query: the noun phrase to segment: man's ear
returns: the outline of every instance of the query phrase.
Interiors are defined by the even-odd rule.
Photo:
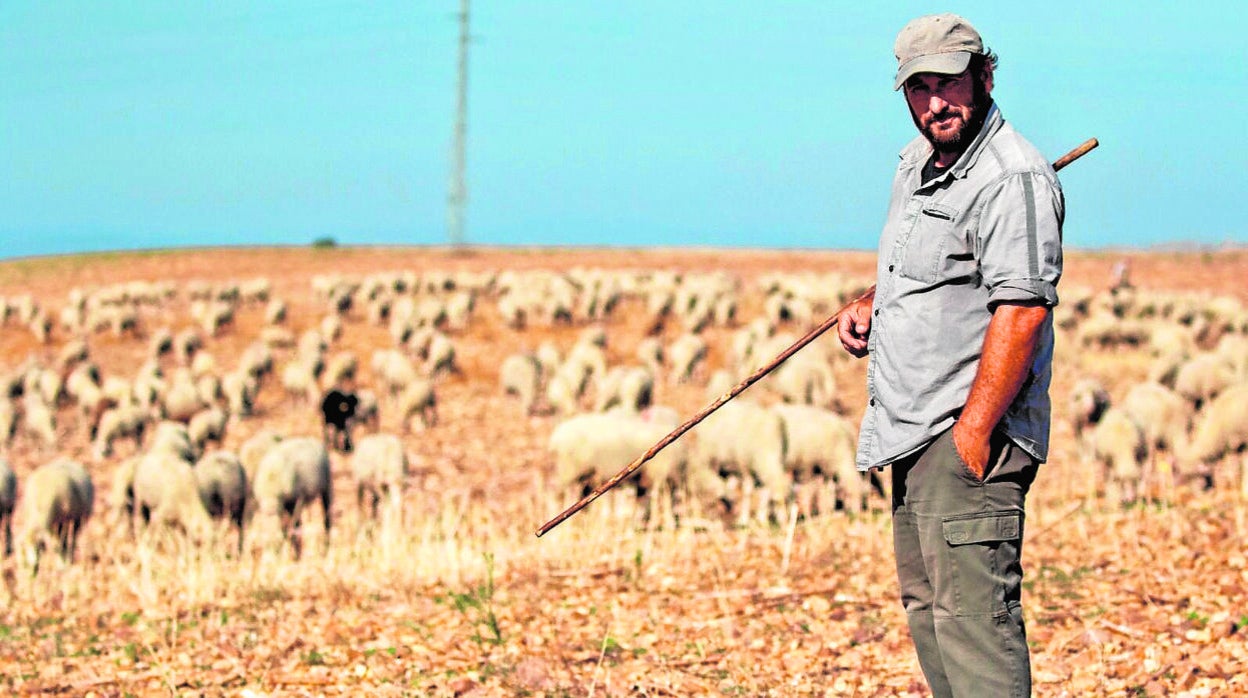
[[[994,72],[990,64],[985,60],[985,64],[981,71],[981,81],[986,95],[990,96],[993,88],[993,76]]]

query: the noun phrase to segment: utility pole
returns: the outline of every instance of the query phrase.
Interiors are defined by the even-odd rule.
[[[458,58],[456,114],[453,136],[451,159],[451,169],[448,196],[448,231],[449,241],[452,247],[457,248],[464,246],[465,213],[467,198],[467,189],[465,179],[466,159],[467,102],[469,25],[469,0],[460,0],[460,9],[459,16],[460,30]]]

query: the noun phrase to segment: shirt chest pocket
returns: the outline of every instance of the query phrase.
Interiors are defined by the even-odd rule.
[[[904,248],[899,273],[907,278],[926,283],[969,277],[977,273],[973,247],[970,242],[960,211],[944,204],[928,203],[921,208]]]

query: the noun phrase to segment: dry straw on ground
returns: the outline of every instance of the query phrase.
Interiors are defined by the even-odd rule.
[[[496,369],[508,352],[546,337],[570,338],[578,329],[510,331],[485,311],[459,342],[463,372],[439,384],[439,425],[404,437],[415,458],[403,522],[359,522],[345,459],[334,458],[337,521],[325,553],[313,514],[303,560],[269,550],[227,556],[228,544],[196,549],[175,538],[136,545],[111,526],[103,504],[86,529],[77,563],[49,563],[33,579],[21,565],[7,564],[0,594],[0,693],[39,695],[373,695],[452,696],[927,695],[897,602],[887,513],[829,516],[744,529],[692,525],[663,530],[636,528],[623,497],[608,496],[539,541],[532,531],[577,495],[553,490],[544,446],[555,417],[526,417],[496,390]],[[1172,503],[1121,508],[1087,495],[1090,478],[1074,452],[1069,426],[1059,419],[1054,432],[1055,453],[1034,487],[1027,518],[1025,605],[1038,695],[1232,695],[1248,691],[1248,578],[1246,506],[1232,492],[1182,490]],[[869,277],[874,255],[830,252],[568,251],[312,250],[259,249],[75,257],[0,263],[0,296],[24,292],[59,303],[68,288],[130,279],[219,280],[268,275],[278,296],[288,299],[292,327],[310,326],[320,318],[307,293],[310,276],[328,271],[357,275],[379,270],[611,267],[727,270],[749,279],[767,271],[838,270]],[[1248,300],[1248,254],[1233,251],[1206,255],[1133,254],[1133,279],[1159,288],[1208,289]],[[311,435],[319,428],[311,408],[289,409],[277,385],[262,392],[257,417],[230,431],[225,446],[234,448],[262,426]],[[1134,355],[1080,357],[1073,346],[1060,346],[1055,395],[1069,388],[1080,361],[1110,362],[1128,376],[1144,370]],[[102,334],[91,345],[104,372],[130,371],[144,344]],[[1064,284],[1102,285],[1117,255],[1071,252]],[[218,358],[236,355],[258,331],[262,310],[241,313],[234,328],[206,348]],[[612,357],[631,356],[642,329],[625,305],[610,322]],[[363,355],[390,342],[383,329],[350,320],[341,347]],[[0,335],[0,361],[10,368],[38,348],[27,334],[5,329]],[[863,395],[861,363],[837,366],[846,405],[858,405]],[[704,403],[699,388],[672,388],[662,399],[688,415]],[[9,455],[21,478],[50,455],[21,443]],[[65,432],[63,451],[91,463],[86,442]],[[119,456],[90,467],[103,494]]]

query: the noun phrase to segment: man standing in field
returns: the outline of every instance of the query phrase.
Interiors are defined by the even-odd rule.
[[[902,150],[879,248],[876,291],[840,313],[838,334],[846,350],[859,357],[869,354],[868,403],[861,428],[857,461],[860,470],[891,465],[894,541],[901,596],[922,668],[935,696],[1030,696],[1030,665],[1020,602],[1024,499],[1048,448],[1053,334],[1050,310],[1058,301],[1055,288],[1062,271],[1061,230],[1065,207],[1060,185],[1048,161],[1006,122],[991,96],[997,58],[966,19],[945,14],[916,18],[901,30],[894,46],[899,65],[894,89],[901,89],[920,135]]]

